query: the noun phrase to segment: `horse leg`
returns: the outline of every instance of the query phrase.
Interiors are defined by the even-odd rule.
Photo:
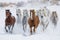
[[[33,30],[34,32],[35,34],[35,26]]]
[[[27,24],[25,24],[25,32],[26,30]]]
[[[45,24],[43,24],[43,32],[45,29]]]
[[[8,26],[9,32],[11,31],[10,28],[11,30],[11,25]]]
[[[6,30],[6,25],[5,28],[6,32],[8,32],[7,28]]]
[[[41,23],[43,27],[42,31],[43,30],[44,32],[44,29],[45,25],[43,21],[41,21]]]
[[[36,31],[37,25],[36,27],[34,24],[34,29],[33,30],[35,34]]]
[[[25,33],[24,26],[26,25],[23,25],[23,29]]]
[[[46,25],[45,29],[46,29],[49,23],[49,21]]]
[[[10,30],[11,25],[9,25],[8,29]]]
[[[13,31],[14,26],[13,24],[12,29]]]
[[[30,32],[32,35],[32,27],[30,25]]]
[[[43,31],[46,29],[49,23],[49,21],[47,24],[43,24]]]
[[[54,23],[54,27],[56,28],[57,22],[56,20]]]
[[[13,27],[11,29],[11,33],[12,33],[14,25],[10,26]]]

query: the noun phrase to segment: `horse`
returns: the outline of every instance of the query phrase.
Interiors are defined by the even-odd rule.
[[[43,26],[43,31],[46,29],[49,23],[48,18],[49,17],[47,13],[45,12],[48,10],[40,9],[37,14],[38,14],[38,15],[40,19],[40,21],[41,23],[39,24]]]
[[[53,11],[50,18],[52,22],[55,26],[57,25],[58,17],[57,12],[55,11]]]
[[[9,10],[6,10],[6,15],[5,24],[5,28],[6,32],[8,32],[12,33],[13,28],[15,24],[16,19],[15,18],[14,16],[11,16],[11,14]],[[8,29],[7,30],[7,28],[8,28]]]
[[[25,31],[25,30],[27,26],[27,24],[28,12],[27,10],[23,10],[23,17],[22,22],[24,33]]]
[[[32,31],[34,31],[34,34],[37,28],[39,23],[39,17],[35,15],[35,10],[30,10],[30,18],[28,19],[28,23],[30,28],[30,33],[32,34]],[[34,28],[33,27],[34,27]],[[32,28],[33,28],[33,29]]]
[[[17,21],[17,23],[21,23],[21,15],[22,17],[21,10],[20,9],[16,9]]]

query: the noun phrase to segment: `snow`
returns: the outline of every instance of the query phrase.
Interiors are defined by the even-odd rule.
[[[17,16],[16,16],[16,7],[14,6],[14,7],[4,7],[4,8],[0,8],[0,38],[1,40],[60,40],[60,6],[57,6],[57,5],[47,6],[47,5],[43,5],[41,4],[41,5],[34,5],[32,6],[32,4],[27,4],[25,7],[20,7],[20,9],[24,10],[23,9],[40,9],[40,7],[43,8],[44,6],[47,6],[48,9],[50,10],[51,13],[52,11],[57,11],[58,17],[59,19],[58,19],[58,23],[55,29],[54,25],[50,21],[49,24],[47,28],[44,32],[42,31],[42,26],[40,26],[40,23],[36,31],[36,33],[32,35],[30,35],[30,32],[29,32],[30,30],[29,30],[29,25],[27,25],[27,29],[26,29],[26,32],[23,31],[23,29],[22,29],[23,27],[22,27],[22,24],[17,24],[17,22],[16,22],[13,30],[13,33],[11,34],[10,33],[7,33],[5,32],[5,29],[4,29],[5,25],[4,25],[5,23],[4,22],[5,22],[5,11],[6,9],[10,9],[10,10],[13,16],[15,16],[16,20],[17,21]],[[6,0],[5,0],[6,1]],[[42,6],[41,6],[42,5]]]

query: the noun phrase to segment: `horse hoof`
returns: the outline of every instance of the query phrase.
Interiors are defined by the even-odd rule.
[[[8,30],[5,31],[8,32]]]
[[[30,33],[30,35],[33,35],[33,33]]]

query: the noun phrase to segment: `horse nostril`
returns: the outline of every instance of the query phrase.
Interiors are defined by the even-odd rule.
[[[16,14],[17,16],[19,15],[17,14]]]
[[[43,16],[40,17],[43,18]]]

